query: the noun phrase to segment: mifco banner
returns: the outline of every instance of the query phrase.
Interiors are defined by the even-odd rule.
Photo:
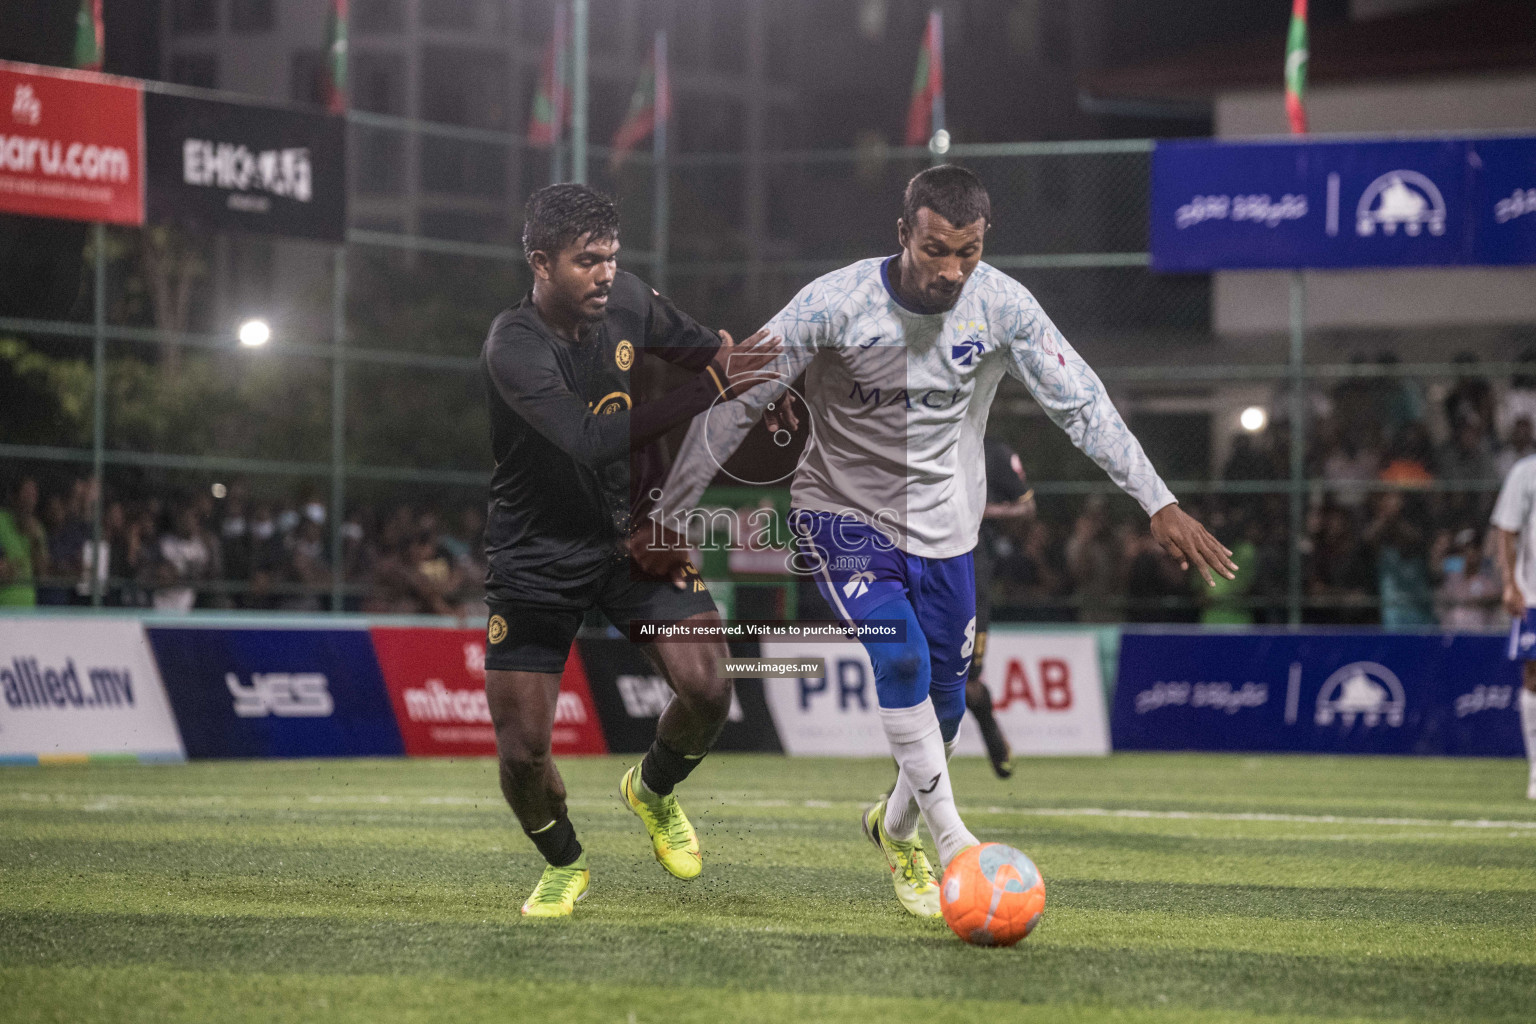
[[[345,124],[342,118],[311,112],[234,103],[159,92],[144,93],[148,219],[155,221],[171,221],[202,230],[235,230],[270,233],[339,242],[344,238],[346,215]]]
[[[1178,141],[1158,143],[1152,156],[1151,251],[1153,269],[1172,272],[1251,268],[1328,268],[1451,265],[1504,265],[1536,263],[1536,136],[1487,139],[1249,142]]]
[[[1126,633],[1122,639],[1112,724],[1115,749],[1263,751],[1440,755],[1517,756],[1523,753],[1518,711],[1520,668],[1508,660],[1506,638],[1449,634],[1319,633]]]

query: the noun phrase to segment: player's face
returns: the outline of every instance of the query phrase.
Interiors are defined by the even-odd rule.
[[[904,250],[902,278],[906,291],[920,298],[924,308],[935,312],[944,312],[954,307],[966,282],[981,259],[986,221],[982,219],[958,228],[928,207],[918,209],[914,224],[898,221],[899,240]]]
[[[551,261],[544,261],[545,272],[539,276],[546,276],[555,303],[575,319],[590,322],[601,320],[605,314],[609,296],[616,275],[619,244],[618,239],[594,240],[585,234],[565,248]]]

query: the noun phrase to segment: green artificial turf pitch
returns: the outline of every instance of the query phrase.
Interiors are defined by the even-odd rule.
[[[1524,799],[1525,766],[1517,761],[1152,755],[1020,761],[1014,779],[999,783],[977,759],[954,763],[955,786],[972,830],[1030,852],[1045,875],[1049,901],[1040,929],[1016,949],[965,947],[941,923],[912,920],[897,906],[879,855],[860,836],[857,811],[889,782],[890,762],[714,755],[679,792],[704,843],[705,875],[688,883],[666,876],[615,790],[627,758],[565,759],[573,817],[591,856],[593,889],[572,921],[524,922],[517,913],[541,866],[498,795],[492,761],[279,761],[0,769],[0,1019],[10,1021],[588,1021],[624,1024],[736,1021],[1054,1021],[1536,1020],[1536,806]]]

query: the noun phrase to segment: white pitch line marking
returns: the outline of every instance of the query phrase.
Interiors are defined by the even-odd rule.
[[[1536,833],[1536,820],[1452,819],[1334,815],[1315,815],[1269,812],[1225,812],[1092,807],[1038,808],[991,806],[968,808],[971,813],[1033,817],[1081,817],[1141,820],[1241,822],[1508,831],[1512,835]],[[87,810],[105,810],[133,806],[216,804],[237,807],[245,802],[236,797],[207,796],[201,797],[173,796],[162,797],[140,794],[100,794],[78,795],[18,792],[0,795],[0,806],[9,800],[26,803],[76,804]],[[386,794],[315,794],[290,798],[287,803],[481,807],[499,811],[500,802],[487,797],[429,796],[412,798]],[[844,809],[866,807],[866,802],[846,801],[767,799],[702,799],[721,807],[752,809]],[[607,799],[577,798],[567,800],[573,806],[605,807],[615,803]],[[281,797],[267,797],[259,802],[283,801]]]

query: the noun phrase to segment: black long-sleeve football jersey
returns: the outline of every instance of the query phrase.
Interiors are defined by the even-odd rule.
[[[578,342],[565,341],[544,323],[529,295],[494,320],[480,358],[489,406],[495,466],[486,531],[488,597],[497,600],[523,601],[585,585],[623,557],[622,539],[629,533],[631,452],[705,408],[720,396],[724,381],[711,362],[720,346],[720,338],[688,317],[631,273],[619,272],[615,278],[603,320],[583,331]],[[643,351],[698,374],[692,381],[656,401],[636,407],[630,386],[631,371]]]

